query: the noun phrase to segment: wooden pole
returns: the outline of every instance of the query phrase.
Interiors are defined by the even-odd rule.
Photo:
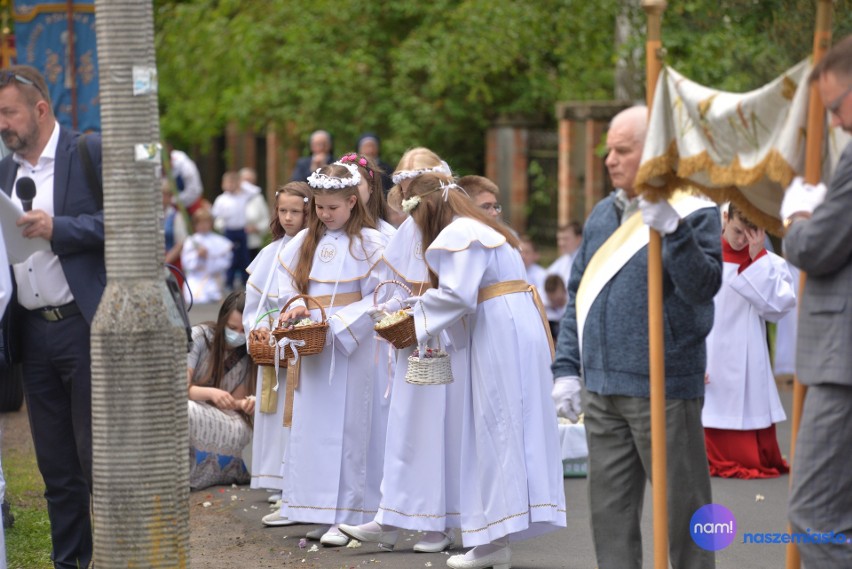
[[[825,111],[815,83],[810,89],[807,129],[805,172],[805,182],[812,184],[819,183],[821,176],[822,152],[826,119]],[[814,65],[822,58],[831,45],[833,10],[833,0],[818,0],[812,58]],[[794,375],[790,450],[789,459],[791,466],[795,458],[796,441],[801,419],[807,389]],[[798,547],[792,542],[787,545],[786,569],[800,569],[801,561]],[[803,293],[806,282],[806,275],[803,271],[800,276],[799,295]],[[792,484],[792,475],[789,482]]]
[[[663,292],[662,238],[658,232],[651,228],[648,249],[648,295],[651,429],[653,511],[654,546],[654,569],[668,569],[668,517],[667,500],[666,409],[663,316]],[[666,0],[643,0],[642,5],[647,15],[646,70],[646,97],[649,113],[653,105],[656,84],[662,67],[661,54],[662,47],[661,34],[662,15],[666,7]]]

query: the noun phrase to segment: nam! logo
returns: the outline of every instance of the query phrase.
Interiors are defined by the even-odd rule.
[[[737,534],[737,527],[736,520],[732,512],[725,507],[717,504],[708,504],[698,509],[693,515],[690,522],[690,533],[695,543],[700,547],[706,550],[715,551],[728,547],[733,541]]]

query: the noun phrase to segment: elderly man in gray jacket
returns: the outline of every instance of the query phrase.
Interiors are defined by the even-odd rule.
[[[796,356],[798,378],[808,389],[793,463],[789,517],[794,531],[800,533],[845,535],[831,543],[806,543],[798,545],[806,569],[852,568],[852,545],[846,539],[852,538],[852,387],[852,194],[852,143],[844,149],[828,189],[824,185],[810,186],[797,179],[785,194],[781,212],[787,231],[783,245],[788,260],[809,275],[801,300]],[[828,52],[812,72],[810,80],[816,84],[823,103],[832,116],[832,124],[852,134],[852,37],[847,37]]]
[[[696,510],[712,501],[709,474],[701,421],[706,363],[705,338],[713,326],[713,299],[722,282],[720,215],[711,202],[684,194],[652,204],[636,196],[633,185],[641,158],[647,122],[647,108],[634,106],[616,116],[609,127],[606,165],[617,190],[597,204],[586,223],[583,242],[577,253],[568,285],[570,300],[560,327],[553,372],[555,379],[553,397],[560,415],[572,418],[580,412],[581,378],[585,381],[584,407],[589,456],[589,481],[591,525],[599,569],[640,569],[642,565],[640,522],[646,481],[651,479],[647,276],[648,225],[662,233],[667,444],[668,452],[668,500],[671,561],[674,569],[713,569],[714,553],[700,548],[691,540],[689,522]]]

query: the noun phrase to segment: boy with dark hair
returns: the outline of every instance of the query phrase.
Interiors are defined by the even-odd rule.
[[[772,372],[766,339],[765,321],[777,321],[797,305],[791,275],[784,260],[764,248],[765,232],[749,220],[741,210],[731,203],[723,213],[722,249],[723,253],[723,274],[722,287],[714,299],[715,309],[714,325],[707,339],[707,370],[709,382],[706,386],[702,420],[711,475],[729,478],[765,478],[776,477],[789,471],[776,442],[775,423],[786,419]]]

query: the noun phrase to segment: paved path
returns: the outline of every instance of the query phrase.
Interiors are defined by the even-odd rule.
[[[196,508],[207,497],[212,496],[217,509],[232,517],[241,529],[264,546],[266,552],[272,551],[289,565],[295,561],[300,567],[345,568],[372,565],[388,569],[409,569],[419,567],[445,567],[446,554],[421,554],[412,552],[410,548],[416,541],[414,534],[406,534],[397,545],[399,551],[383,552],[371,543],[355,549],[318,547],[316,552],[309,551],[313,541],[304,549],[299,549],[299,541],[312,526],[297,525],[278,528],[262,528],[260,518],[271,510],[266,501],[268,493],[261,490],[215,488],[193,493],[192,507]],[[720,569],[755,569],[784,567],[786,546],[778,544],[755,545],[742,543],[742,532],[782,532],[786,530],[786,513],[789,477],[784,476],[776,479],[762,480],[730,480],[714,478],[712,482],[714,501],[729,508],[737,519],[738,537],[731,546],[717,553],[716,566]],[[513,545],[513,568],[518,569],[594,569],[596,565],[589,527],[586,479],[565,479],[568,528],[545,536]],[[650,487],[648,485],[642,527],[645,538],[644,567],[652,568],[652,520]],[[191,312],[193,322],[216,319],[216,306],[200,305]],[[790,440],[790,420],[778,424],[778,435],[783,455],[788,455]],[[785,409],[790,416],[791,392],[785,389],[781,394]],[[251,552],[243,550],[247,568],[253,567]],[[619,531],[619,527],[612,527],[613,534]]]

